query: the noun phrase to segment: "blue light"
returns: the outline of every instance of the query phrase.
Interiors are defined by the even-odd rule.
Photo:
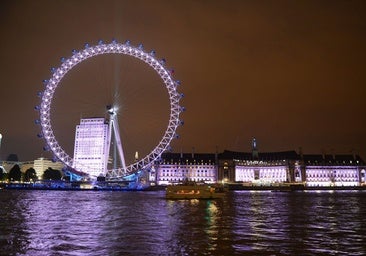
[[[87,43],[85,43],[84,46],[85,49],[87,49],[91,46]]]

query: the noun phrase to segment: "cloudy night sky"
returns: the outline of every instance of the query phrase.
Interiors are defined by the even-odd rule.
[[[180,103],[188,109],[181,116],[185,124],[177,130],[181,138],[172,142],[173,152],[211,152],[227,150],[250,151],[252,137],[257,139],[259,151],[265,152],[303,149],[303,153],[326,153],[349,154],[353,152],[366,159],[366,71],[366,1],[281,1],[202,1],[164,0],[128,1],[62,0],[38,1],[1,1],[0,6],[0,83],[1,89],[0,112],[0,132],[3,136],[0,152],[0,158],[4,159],[11,153],[16,153],[21,161],[33,160],[41,156],[51,158],[51,154],[43,151],[44,142],[36,136],[41,130],[33,121],[39,118],[34,106],[41,104],[37,92],[45,90],[42,80],[51,78],[50,68],[61,66],[60,57],[70,57],[73,49],[83,49],[86,42],[93,45],[101,39],[108,43],[114,38],[122,43],[128,39],[135,46],[142,42],[146,51],[155,50],[157,58],[166,58],[168,67],[175,69],[174,78],[182,82],[179,91],[186,95]],[[54,132],[61,145],[72,156],[75,127],[82,117],[105,116],[105,105],[115,101],[122,107],[119,118],[122,140],[130,157],[136,150],[144,154],[153,148],[160,139],[169,118],[169,100],[164,85],[153,70],[142,62],[126,56],[99,56],[79,64],[65,76],[55,93],[51,115]]]

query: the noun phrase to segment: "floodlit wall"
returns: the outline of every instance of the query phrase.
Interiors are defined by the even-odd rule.
[[[42,179],[42,176],[45,170],[49,169],[47,168],[52,168],[52,169],[61,171],[63,169],[64,165],[62,162],[54,162],[44,158],[42,157],[35,160],[34,159],[34,163],[32,167],[35,169],[38,179]]]
[[[217,180],[216,176],[217,171],[215,165],[202,164],[190,165],[163,164],[159,166],[156,171],[157,171],[157,185],[163,185],[182,182],[186,180],[200,182],[211,183],[215,183]]]
[[[306,166],[306,184],[309,186],[356,186],[360,184],[360,174],[358,166]]]
[[[108,133],[108,124],[106,124],[104,118],[91,118],[89,119],[81,119],[80,124],[76,128],[75,136],[74,153],[74,159],[73,166],[76,170],[81,171],[87,173],[91,176],[97,177],[102,173],[104,173],[104,169],[106,165],[105,162],[108,159],[105,156],[106,152]]]
[[[235,182],[247,182],[255,184],[256,183],[264,184],[279,183],[285,182],[288,180],[287,176],[287,172],[288,166],[235,166]]]

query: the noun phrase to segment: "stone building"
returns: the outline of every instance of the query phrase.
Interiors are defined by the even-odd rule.
[[[217,155],[213,154],[191,153],[192,154],[184,153],[163,153],[161,159],[154,166],[152,170],[152,174],[150,180],[154,179],[157,185],[164,185],[182,182],[186,180],[209,183],[217,183],[217,166],[216,161]]]

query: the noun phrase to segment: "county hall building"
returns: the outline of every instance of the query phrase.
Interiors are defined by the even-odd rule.
[[[221,153],[213,153],[203,154],[194,153],[190,154],[184,153],[166,153],[162,155],[161,160],[154,165],[150,174],[150,180],[154,182],[158,185],[165,185],[177,183],[187,180],[209,183],[235,183],[250,186],[268,186],[286,183],[295,183],[302,184],[308,187],[320,186],[355,186],[366,185],[365,180],[365,163],[358,155],[352,154],[347,155],[311,154],[304,154],[293,151],[271,152],[259,152],[255,140],[253,140],[251,152],[239,152],[226,150]]]

